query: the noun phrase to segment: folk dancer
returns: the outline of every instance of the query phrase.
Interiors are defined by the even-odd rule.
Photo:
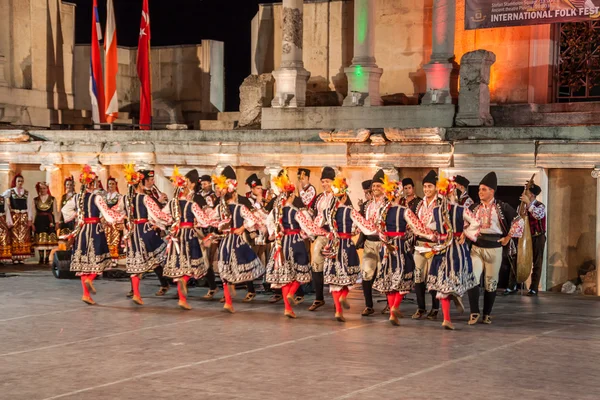
[[[377,180],[385,199],[375,222],[378,229],[381,242],[379,257],[381,261],[381,265],[377,270],[373,286],[377,290],[386,294],[387,300],[390,307],[389,320],[391,324],[398,326],[401,315],[399,309],[404,296],[410,292],[414,285],[414,278],[415,264],[411,247],[406,240],[408,231],[430,240],[435,240],[435,233],[426,228],[411,210],[410,208],[400,205],[402,188],[381,171],[378,175]]]
[[[358,205],[359,209],[359,213],[365,218],[367,208],[373,197],[371,188],[372,184],[372,180],[370,179],[362,182],[361,184],[365,198],[359,200]],[[356,245],[356,249],[364,249],[365,235],[361,232],[357,240]]]
[[[323,248],[327,245],[328,240],[327,236],[321,235],[316,237],[313,244],[311,256],[312,280],[315,291],[315,300],[308,310],[315,311],[319,308],[325,305],[324,296],[324,267],[325,259],[322,253]],[[312,203],[312,213],[314,217],[321,215],[331,206],[335,199],[332,191],[331,184],[335,178],[336,173],[334,169],[330,167],[324,167],[321,173],[320,179],[323,192],[316,197]],[[322,227],[327,231],[330,229],[329,224]],[[302,191],[300,191],[301,198],[303,198]]]
[[[502,261],[503,247],[509,246],[509,255],[514,247],[511,238],[522,237],[523,229],[523,221],[511,206],[494,198],[497,187],[497,177],[494,172],[490,172],[482,180],[479,185],[479,194],[480,202],[472,206],[472,210],[481,224],[481,233],[472,247],[471,252],[474,273],[478,283],[483,272],[484,281],[483,324],[492,324],[491,314],[496,295],[500,269]],[[475,325],[481,317],[479,305],[479,285],[468,291],[471,314],[468,324]]]
[[[149,175],[143,170],[136,172],[132,164],[125,166],[125,177],[129,186],[127,195],[122,197],[119,207],[127,216],[127,231],[125,235],[126,249],[126,271],[131,275],[132,291],[132,300],[139,305],[143,305],[143,301],[139,290],[140,280],[144,273],[161,268],[160,278],[166,280],[162,273],[163,265],[166,259],[166,244],[159,232],[165,230],[167,225],[172,222],[172,217],[163,213],[154,199],[145,193],[144,183]],[[161,281],[162,295],[169,289]]]
[[[51,195],[49,187],[46,182],[37,182],[36,189],[38,195],[34,200],[35,215],[33,224],[34,238],[33,247],[38,250],[39,256],[39,264],[49,264],[50,252],[58,246],[58,238],[56,232],[56,199]]]
[[[239,203],[245,206],[261,220],[266,221],[267,213],[264,209],[268,202],[267,198],[267,192],[263,187],[262,182],[255,172],[246,179],[246,184],[250,190],[246,192],[245,197],[239,197]],[[268,245],[262,232],[258,231],[245,231],[245,238],[264,265],[268,260]],[[256,292],[253,281],[246,282],[248,292],[246,296],[242,301],[245,302],[250,302],[256,297]]]
[[[261,228],[262,220],[257,217],[245,206],[238,202],[237,187],[237,176],[231,167],[227,165],[220,176],[213,176],[214,185],[221,191],[221,201],[217,208],[218,216],[220,222],[219,229],[225,235],[220,243],[218,253],[218,268],[223,287],[225,298],[224,310],[234,313],[231,294],[235,295],[235,285],[251,281],[260,277],[265,273],[265,267],[249,244],[245,242],[242,236],[246,228],[251,229],[257,226]]]
[[[155,170],[143,170],[138,171],[144,175],[144,178],[141,183],[143,189],[143,193],[154,201],[159,209],[163,209],[168,200],[167,195],[158,190],[155,184]],[[160,288],[155,294],[155,296],[163,296],[169,291],[169,280],[163,276],[163,264],[154,267],[154,272],[159,280],[160,284]],[[161,229],[157,227],[157,232],[160,233]]]
[[[367,316],[374,314],[374,306],[372,289],[374,276],[381,262],[380,258],[381,242],[377,233],[368,236],[363,233],[364,240],[363,249],[363,256],[361,264],[362,286],[365,302],[365,308],[360,315]],[[376,224],[383,209],[386,203],[386,197],[382,187],[385,175],[383,170],[381,169],[376,172],[372,179],[371,184],[372,197],[367,203],[363,216],[373,224]]]
[[[413,319],[420,319],[426,314],[426,282],[430,266],[433,258],[428,258],[419,252],[415,252],[414,257],[416,267],[415,272],[415,289],[418,307],[416,312],[412,316]],[[437,194],[436,184],[438,179],[436,171],[431,170],[422,181],[425,198],[418,204],[416,215],[423,224],[427,226],[431,220],[433,211],[440,203],[440,199]],[[431,292],[432,306],[431,310],[427,315],[427,319],[432,320],[436,320],[439,312],[439,301],[435,292]],[[420,247],[433,244],[433,242],[424,238],[417,238],[416,245]]]
[[[119,259],[124,258],[124,253],[121,246],[122,237],[124,228],[122,224],[105,224],[104,228],[106,235],[112,260],[112,267],[116,267]],[[107,190],[104,195],[104,198],[109,208],[114,209],[112,208],[118,209],[118,205],[122,196],[119,192],[117,180],[110,176],[107,181]]]
[[[400,205],[408,208],[415,214],[417,214],[417,208],[419,204],[424,200],[415,194],[415,188],[414,181],[410,178],[403,178],[402,181],[402,190],[403,196],[400,201]]]
[[[23,264],[25,260],[32,256],[32,244],[31,231],[33,220],[33,200],[28,191],[24,187],[24,179],[21,174],[17,174],[13,179],[10,189],[3,193],[5,200],[6,213],[11,213],[12,227],[10,230],[11,254],[13,263],[19,263]]]
[[[315,225],[320,226],[328,226],[327,243],[323,246],[322,253],[325,258],[324,267],[324,283],[329,285],[335,304],[335,318],[340,322],[345,322],[342,308],[350,309],[347,299],[349,287],[355,284],[360,270],[360,262],[356,248],[352,238],[356,230],[362,231],[367,235],[371,235],[377,232],[375,225],[368,221],[357,211],[353,209],[351,205],[347,205],[348,185],[345,178],[337,176],[330,185],[334,196],[323,212],[315,218]]]
[[[209,290],[203,299],[208,300],[212,300],[217,292],[218,291],[218,287],[216,283],[216,275],[214,270],[217,252],[218,250],[218,240],[214,240],[205,243],[203,240],[201,244],[205,253],[205,261],[209,267],[206,275],[206,279],[209,286]],[[210,175],[202,175],[199,180],[199,184],[195,191],[203,197],[206,204],[206,208],[213,210],[217,205],[219,200],[215,192],[212,187],[212,179]],[[204,236],[217,233],[217,229],[212,227],[202,229]]]
[[[468,189],[470,182],[468,179],[460,175],[454,176],[454,183],[456,187],[456,196],[458,199],[458,204],[466,208],[470,208],[474,203],[474,202],[468,193]]]
[[[178,168],[175,166],[171,179],[175,187],[175,195],[162,211],[171,216],[173,220],[168,238],[167,260],[164,269],[164,275],[178,282],[179,307],[185,310],[191,309],[187,301],[187,285],[190,279],[201,279],[206,273],[209,265],[204,262],[202,250],[198,236],[195,230],[196,226],[206,228],[212,224],[216,225],[218,221],[211,219],[193,199],[194,193],[192,180],[179,174]],[[191,173],[191,178],[198,183],[197,170],[195,175]]]
[[[285,306],[284,315],[290,318],[297,318],[291,306],[296,305],[295,294],[302,285],[311,281],[311,268],[309,258],[309,252],[305,245],[304,237],[308,235],[327,234],[314,224],[303,203],[295,194],[296,188],[289,180],[286,172],[275,178],[274,183],[278,190],[279,194],[275,201],[274,206],[267,219],[267,225],[270,237],[274,241],[267,266],[266,281],[274,288],[280,288]]]
[[[12,261],[11,246],[11,240],[10,229],[12,226],[12,222],[11,215],[8,209],[6,199],[2,196],[0,196],[0,266],[7,262]]]
[[[526,204],[529,224],[532,238],[533,260],[533,265],[529,290],[527,296],[537,296],[542,269],[543,257],[546,241],[546,209],[544,204],[540,202],[537,198],[541,192],[540,186],[534,184],[526,193],[521,196],[520,200]],[[517,292],[517,288],[515,272],[511,267],[509,285],[504,294],[512,294]]]
[[[69,176],[64,180],[63,187],[64,193],[61,198],[59,206],[61,210],[66,204],[75,194],[75,187],[74,180],[73,176]],[[58,234],[59,237],[65,237],[69,235],[75,229],[75,225],[76,221],[74,220],[67,223],[65,221],[64,216],[61,211],[60,215]],[[64,246],[64,241],[59,241],[59,247]],[[66,250],[66,246],[64,249]]]
[[[96,294],[96,290],[93,284],[94,279],[111,265],[111,259],[105,234],[101,222],[101,216],[109,223],[117,223],[123,221],[123,215],[109,208],[101,196],[92,193],[96,174],[92,171],[90,166],[86,165],[82,169],[79,180],[81,184],[81,192],[70,199],[61,210],[65,218],[65,223],[77,219],[77,224],[75,230],[69,234],[66,240],[73,240],[72,255],[70,270],[77,273],[81,278],[83,292],[82,301],[90,305],[96,304],[90,294]]]
[[[433,256],[427,279],[427,289],[436,293],[441,303],[443,315],[443,321],[442,325],[445,329],[454,330],[450,315],[450,299],[457,299],[458,308],[461,314],[464,310],[461,298],[469,290],[477,285],[477,279],[474,275],[469,243],[465,241],[466,237],[473,242],[477,240],[480,227],[479,221],[467,207],[458,204],[457,188],[454,184],[454,180],[441,177],[437,184],[438,193],[442,199],[441,205],[433,210],[432,220],[428,227],[438,233],[440,244],[432,246],[432,250],[429,254]]]

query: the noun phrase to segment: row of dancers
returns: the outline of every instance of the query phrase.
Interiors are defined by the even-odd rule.
[[[234,314],[232,295],[235,285],[263,277],[275,289],[280,289],[286,318],[295,318],[296,291],[304,284],[313,281],[318,296],[309,309],[313,312],[324,305],[323,286],[328,285],[335,303],[335,320],[345,322],[344,309],[348,309],[347,295],[361,273],[361,263],[353,237],[360,233],[364,236],[363,289],[374,289],[386,294],[390,324],[399,325],[400,305],[405,295],[415,288],[419,307],[413,318],[419,319],[425,315],[425,290],[432,293],[432,312],[437,316],[435,301],[441,302],[444,329],[455,329],[449,312],[452,300],[463,311],[462,296],[468,292],[471,311],[470,326],[479,322],[479,283],[481,275],[485,276],[483,323],[490,323],[499,269],[497,250],[522,233],[522,220],[503,203],[492,199],[498,183],[493,171],[480,184],[481,203],[467,207],[460,204],[463,193],[459,193],[461,179],[439,177],[433,171],[424,179],[424,187],[433,186],[434,201],[421,200],[416,215],[402,194],[404,185],[379,170],[369,184],[373,198],[363,205],[362,213],[354,209],[348,199],[348,182],[331,167],[323,167],[320,179],[323,192],[317,196],[304,181],[298,189],[283,169],[273,181],[274,196],[263,206],[249,207],[243,204],[237,193],[238,180],[234,170],[229,165],[211,178],[214,189],[214,200],[202,206],[195,199],[199,177],[195,169],[182,176],[176,167],[171,177],[174,187],[174,198],[163,205],[145,191],[145,181],[153,171],[136,171],[131,164],[124,169],[129,190],[112,209],[93,189],[96,176],[89,166],[84,167],[80,176],[81,191],[62,207],[65,221],[77,221],[75,230],[65,238],[72,241],[71,269],[81,276],[84,303],[94,304],[94,278],[112,263],[103,225],[123,224],[127,271],[131,276],[134,303],[144,305],[139,288],[141,275],[163,265],[162,273],[177,282],[179,308],[189,310],[187,286],[190,279],[200,279],[211,271],[208,248],[217,243],[217,265],[224,292],[224,310]],[[266,264],[262,262],[244,235],[249,231],[268,237],[271,249]],[[365,259],[375,260],[371,279],[365,279]],[[300,170],[298,178],[305,178],[309,170]],[[363,315],[373,314],[367,308]]]

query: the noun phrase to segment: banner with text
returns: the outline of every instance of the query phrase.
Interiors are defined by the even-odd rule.
[[[494,0],[465,0],[465,30],[501,27],[556,23],[563,22],[577,22],[600,19],[600,0],[510,0],[506,1]]]

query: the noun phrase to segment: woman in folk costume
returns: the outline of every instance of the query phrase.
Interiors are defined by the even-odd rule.
[[[106,223],[104,227],[112,260],[112,266],[115,267],[119,259],[124,258],[123,252],[121,250],[121,242],[123,230],[124,228],[122,224],[118,224],[112,225]],[[104,194],[105,200],[109,208],[117,210],[119,209],[119,203],[122,196],[119,192],[118,185],[116,179],[110,176],[107,181],[107,190]]]
[[[33,200],[28,191],[24,189],[24,177],[18,173],[13,179],[10,189],[3,193],[5,200],[6,213],[11,213],[12,226],[10,230],[10,234],[11,250],[13,263],[22,263],[33,255],[31,248],[32,244],[31,231],[33,219]]]
[[[44,182],[37,182],[36,188],[38,195],[34,200],[35,214],[33,225],[34,235],[34,247],[39,251],[39,264],[48,264],[51,250],[58,246],[58,238],[56,234],[55,218],[56,208],[56,200],[51,194],[48,184]]]
[[[267,226],[270,236],[274,241],[267,267],[266,280],[274,288],[281,288],[285,309],[284,315],[290,318],[297,318],[291,306],[295,303],[295,294],[302,284],[310,282],[311,278],[311,269],[308,251],[304,241],[308,235],[328,235],[325,231],[314,224],[305,208],[301,199],[295,195],[295,186],[290,182],[286,172],[282,171],[279,177],[274,179],[275,186],[279,192],[274,204],[273,209],[267,217]]]
[[[12,260],[10,228],[12,225],[12,221],[6,199],[2,196],[0,196],[0,266],[4,263]]]
[[[187,302],[187,284],[190,278],[200,279],[207,274],[208,264],[204,262],[202,250],[195,228],[205,228],[218,225],[218,221],[210,218],[193,199],[194,193],[191,181],[180,174],[175,165],[171,179],[175,187],[175,193],[173,198],[162,210],[173,219],[168,240],[167,260],[164,269],[164,276],[171,278],[178,282],[179,307],[185,310],[192,309]]]
[[[62,209],[67,203],[75,194],[75,187],[73,175],[66,178],[63,185],[64,193],[61,198],[60,203],[60,209]],[[60,216],[59,229],[58,233],[59,237],[64,236],[68,236],[75,228],[76,221],[74,220],[67,223],[64,216],[61,211]]]
[[[414,285],[414,278],[415,264],[406,235],[408,229],[417,235],[433,240],[435,236],[434,232],[426,228],[409,208],[400,205],[401,186],[384,174],[383,170],[379,170],[373,178],[373,182],[380,182],[387,200],[384,204],[377,220],[382,247],[380,253],[381,264],[377,271],[373,284],[373,288],[386,294],[390,311],[389,321],[398,327],[400,314],[399,308],[404,296],[410,292]]]
[[[125,166],[125,178],[129,186],[128,194],[122,198],[121,202],[127,216],[127,225],[125,233],[126,251],[126,267],[127,273],[131,274],[132,292],[132,300],[139,305],[143,305],[139,288],[141,276],[145,273],[151,271],[163,264],[166,258],[166,249],[167,245],[155,228],[166,230],[166,226],[172,222],[172,218],[161,211],[157,203],[149,196],[144,193],[144,188],[142,184],[144,177],[142,173],[136,172],[133,164]]]
[[[377,230],[374,224],[368,221],[357,211],[353,209],[351,205],[346,205],[348,190],[348,185],[345,178],[337,176],[331,184],[331,188],[334,195],[330,204],[324,211],[314,219],[317,226],[329,226],[328,241],[322,251],[325,258],[324,271],[324,283],[329,285],[335,304],[335,318],[341,322],[345,322],[342,307],[348,309],[347,296],[349,292],[349,287],[355,284],[360,271],[360,262],[355,245],[351,238],[360,230],[367,235],[377,234]]]
[[[242,237],[245,230],[255,227],[263,228],[261,219],[253,214],[247,207],[237,202],[237,177],[231,166],[226,166],[220,175],[212,177],[215,187],[221,192],[220,203],[217,208],[219,222],[219,229],[223,232],[224,236],[219,245],[218,254],[218,270],[223,284],[225,299],[224,309],[232,313],[234,312],[231,294],[235,294],[235,284],[246,282],[256,279],[265,273],[265,267],[247,242]]]
[[[461,299],[464,293],[477,285],[477,280],[473,272],[473,268],[469,245],[465,241],[465,237],[475,242],[480,230],[480,222],[468,208],[459,205],[455,193],[455,185],[453,180],[440,176],[437,186],[438,192],[442,197],[442,204],[433,209],[432,220],[428,227],[437,231],[441,243],[434,246],[428,255],[434,255],[427,279],[427,291],[437,291],[437,296],[441,301],[444,320],[442,326],[447,329],[454,330],[450,315],[450,300],[454,297],[460,311],[464,310]]]
[[[96,293],[93,282],[97,275],[102,273],[104,269],[110,266],[111,260],[105,234],[101,222],[101,216],[109,223],[120,223],[123,219],[123,215],[109,208],[101,196],[92,193],[93,189],[93,183],[97,175],[92,171],[90,166],[85,165],[80,176],[81,192],[73,197],[65,205],[61,210],[67,223],[77,218],[77,224],[75,229],[66,239],[73,239],[72,256],[70,270],[76,272],[81,278],[83,293],[82,301],[91,305],[96,304],[90,295]]]

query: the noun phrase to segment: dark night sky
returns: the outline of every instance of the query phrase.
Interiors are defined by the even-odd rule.
[[[281,1],[273,0],[149,0],[151,27],[151,46],[190,44],[199,44],[203,38],[225,41],[226,107],[228,111],[237,111],[239,104],[239,85],[250,73],[250,23],[257,11],[259,3],[276,3]],[[117,25],[118,45],[137,47],[142,0],[113,0]],[[91,16],[92,0],[63,0],[76,4],[76,43],[89,44],[91,36]],[[106,0],[98,0],[100,19],[104,28],[106,17]]]

